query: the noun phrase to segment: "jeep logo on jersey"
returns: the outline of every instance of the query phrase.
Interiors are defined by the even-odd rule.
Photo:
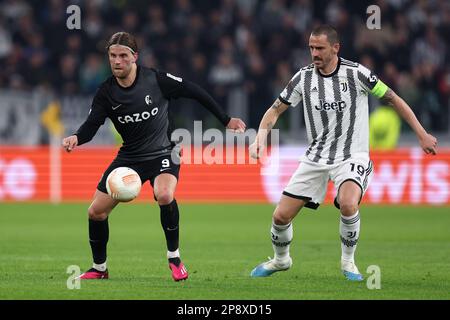
[[[120,116],[117,118],[119,122],[123,124],[141,122],[147,120],[152,116],[155,116],[158,112],[158,108],[156,107],[149,111],[151,112],[145,111],[141,113],[135,113],[131,115]]]
[[[152,103],[152,97],[151,99],[150,95],[146,95],[145,97],[145,101],[147,105],[153,104]]]
[[[320,100],[320,106],[315,106],[315,109],[319,111],[325,110],[324,111],[334,110],[339,112],[343,112],[343,111],[346,106],[346,105],[345,101],[337,101],[330,103],[326,102],[321,99]]]

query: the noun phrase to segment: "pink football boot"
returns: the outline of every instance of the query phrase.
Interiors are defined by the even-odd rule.
[[[180,261],[179,265],[177,266],[173,263],[169,262],[169,268],[170,268],[172,272],[172,276],[175,281],[186,280],[188,277],[188,273],[183,263]]]
[[[92,268],[87,271],[79,276],[78,278],[81,279],[85,280],[90,279],[109,279],[108,270],[101,272],[103,271],[99,271],[94,268]]]

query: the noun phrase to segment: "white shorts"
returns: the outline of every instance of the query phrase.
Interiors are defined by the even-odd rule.
[[[307,201],[305,207],[317,209],[325,198],[329,180],[333,181],[334,185],[337,190],[337,194],[342,183],[348,180],[352,180],[360,186],[362,192],[361,197],[365,194],[373,174],[373,162],[367,157],[358,157],[350,158],[343,162],[331,165],[321,164],[316,163],[309,160],[305,157],[303,157],[297,169],[291,178],[286,188],[284,189],[283,194],[290,197]],[[334,203],[337,208],[340,206],[335,197]]]

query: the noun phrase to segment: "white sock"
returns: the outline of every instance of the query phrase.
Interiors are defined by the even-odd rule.
[[[342,254],[341,259],[354,262],[354,254],[357,246],[357,242],[359,238],[360,228],[360,223],[359,210],[354,215],[346,217],[341,214],[340,225],[340,232],[341,246]]]
[[[172,252],[173,251],[167,251],[167,257],[168,259],[172,258],[176,258],[178,257],[179,259],[180,255],[179,250],[178,248],[177,250]]]
[[[278,225],[273,222],[271,229],[271,233],[272,245],[274,250],[275,256],[274,258],[279,261],[284,261],[289,258],[289,249],[293,236],[293,231],[292,222],[287,225]]]
[[[101,264],[97,264],[93,263],[93,268],[94,268],[99,271],[103,272],[106,271],[107,268],[106,261],[105,262]]]

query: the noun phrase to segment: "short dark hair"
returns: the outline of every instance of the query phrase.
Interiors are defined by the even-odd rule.
[[[123,45],[128,47],[131,48],[134,52],[138,52],[138,48],[137,46],[136,39],[130,34],[126,32],[118,32],[114,34],[113,34],[109,40],[108,41],[106,46],[106,50],[109,50],[109,47],[113,45]]]
[[[338,33],[336,29],[329,25],[325,24],[317,26],[312,30],[311,35],[316,36],[322,35],[326,35],[328,40],[330,44],[340,43],[340,41]]]

